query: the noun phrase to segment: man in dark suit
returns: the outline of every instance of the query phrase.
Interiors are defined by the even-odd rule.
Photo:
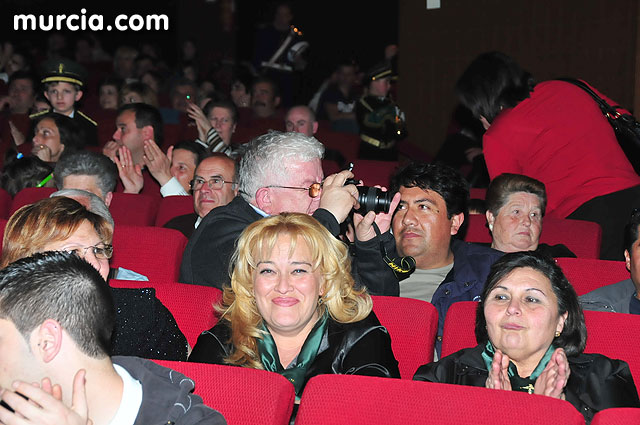
[[[205,216],[214,208],[228,204],[237,194],[237,183],[235,179],[236,169],[235,161],[224,154],[215,153],[200,162],[196,168],[194,178],[191,182],[191,186],[194,202],[194,213],[178,216],[167,222],[164,227],[180,230],[188,239]]]

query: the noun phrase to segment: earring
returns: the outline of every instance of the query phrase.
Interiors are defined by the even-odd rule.
[[[561,334],[561,332],[557,331],[556,330],[555,335],[556,338],[560,336]]]
[[[492,231],[493,231],[493,224],[489,223],[491,224],[488,224],[489,230]]]

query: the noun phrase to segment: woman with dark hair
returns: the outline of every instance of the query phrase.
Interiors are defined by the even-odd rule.
[[[598,354],[584,354],[587,334],[583,313],[575,291],[552,258],[533,252],[517,252],[505,255],[493,265],[477,309],[475,334],[479,345],[458,351],[436,362],[421,366],[414,375],[414,380],[464,385],[525,392],[567,400],[581,412],[589,423],[596,412],[610,407],[640,407],[638,396],[628,364],[621,360],[613,360]]]
[[[599,223],[603,230],[601,259],[621,259],[623,250],[621,237],[628,212],[634,207],[640,207],[640,179],[622,150],[609,123],[594,100],[586,92],[572,84],[562,81],[548,81],[535,84],[531,74],[525,71],[511,58],[499,52],[483,53],[471,63],[457,82],[456,90],[462,104],[471,110],[475,117],[481,121],[487,130],[483,138],[483,152],[491,179],[503,173],[523,174],[545,183],[548,197],[547,213],[558,217],[588,220]]]
[[[57,113],[51,112],[39,116],[34,123],[34,130],[32,154],[47,162],[54,163],[58,161],[63,152],[67,153],[82,149],[85,144],[85,135],[82,129],[70,117]]]

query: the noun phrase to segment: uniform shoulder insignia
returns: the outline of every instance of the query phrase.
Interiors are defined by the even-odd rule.
[[[32,114],[30,114],[29,117],[31,119],[35,118],[48,113],[52,111],[49,109],[47,110],[42,111]]]
[[[83,117],[95,126],[98,126],[98,123],[92,119],[82,112],[78,110],[76,110],[76,114],[77,113]]]

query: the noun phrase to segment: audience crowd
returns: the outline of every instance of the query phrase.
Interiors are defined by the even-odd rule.
[[[265,370],[285,376],[293,385],[297,405],[310,378],[320,374],[355,374],[400,379],[394,338],[375,314],[376,296],[417,299],[436,307],[435,360],[418,368],[413,379],[539,394],[568,401],[590,422],[596,412],[613,407],[640,407],[632,374],[640,359],[613,359],[584,351],[588,332],[583,309],[640,315],[640,178],[616,141],[614,131],[591,98],[578,87],[563,81],[536,82],[515,60],[497,52],[481,54],[462,74],[455,88],[466,120],[480,122],[486,131],[445,145],[437,163],[409,144],[404,113],[394,99],[396,46],[380,46],[381,55],[373,65],[335,58],[335,71],[309,100],[295,105],[296,73],[305,72],[304,57],[293,52],[285,60],[273,54],[291,31],[291,9],[285,4],[278,6],[272,27],[262,29],[255,64],[221,65],[218,73],[204,69],[188,41],[182,61],[171,68],[157,48],[122,44],[110,56],[97,45],[87,46],[79,40],[75,56],[48,55],[37,59],[15,39],[0,50],[0,185],[7,207],[29,191],[42,191],[41,200],[22,207],[6,218],[0,261],[0,330],[7,355],[0,377],[0,423],[25,418],[36,422],[40,414],[62,415],[79,423],[225,423],[220,413],[203,404],[191,379],[146,359],[206,363]],[[121,218],[111,217],[117,205],[134,215],[134,200],[144,198],[154,207],[178,201],[184,208],[157,224],[184,234],[178,283],[219,291],[221,301],[210,307],[218,323],[194,323],[202,333],[192,348],[172,313],[158,298],[142,261],[128,268],[110,266]],[[576,256],[575,246],[542,243],[544,216],[597,222],[602,231],[601,259],[624,260],[631,278],[579,296],[552,258]],[[454,302],[478,301],[475,333],[479,345],[441,358],[446,316]],[[477,181],[476,165],[491,177],[484,204],[490,245],[465,240],[470,208],[470,184]],[[148,281],[128,288],[109,286],[115,281]],[[134,242],[144,227],[125,236]]]

